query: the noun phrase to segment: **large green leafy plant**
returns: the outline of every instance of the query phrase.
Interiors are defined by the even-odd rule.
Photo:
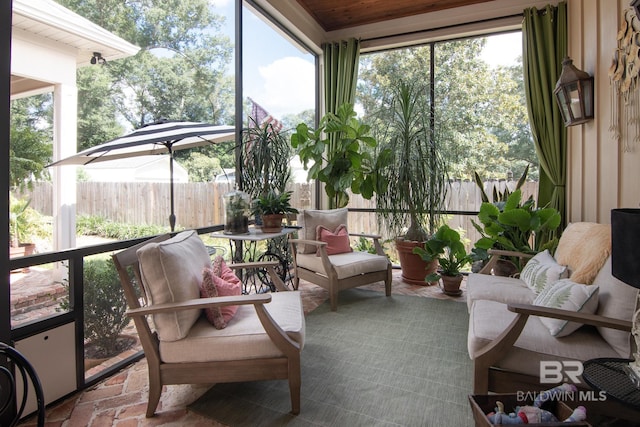
[[[329,199],[331,207],[345,207],[349,201],[347,190],[351,190],[354,194],[360,194],[366,199],[372,198],[376,188],[386,188],[378,180],[377,172],[384,165],[380,163],[383,157],[374,158],[372,154],[377,146],[377,142],[369,133],[371,127],[358,120],[352,104],[346,103],[338,108],[337,114],[327,113],[321,120],[317,129],[313,129],[304,123],[297,124],[296,131],[291,137],[291,145],[297,152],[304,166],[308,171],[308,177],[325,183],[325,191]]]
[[[435,272],[430,274],[425,277],[425,282],[433,282],[439,280],[442,275],[447,276],[457,276],[461,274],[461,268],[472,261],[472,256],[466,252],[466,249],[459,233],[445,224],[441,226],[431,238],[425,242],[424,248],[420,247],[414,247],[413,252],[421,257],[425,261],[430,262],[434,260],[438,260],[440,267],[440,273]]]
[[[488,256],[487,250],[492,248],[534,254],[547,248],[552,249],[557,243],[557,239],[551,239],[552,233],[559,227],[561,220],[559,212],[553,208],[536,208],[534,199],[530,197],[522,203],[522,190],[516,190],[508,196],[505,202],[499,204],[486,202],[482,203],[478,216],[480,224],[472,221],[475,228],[481,233],[482,237],[476,243],[473,251],[477,258],[485,260]]]

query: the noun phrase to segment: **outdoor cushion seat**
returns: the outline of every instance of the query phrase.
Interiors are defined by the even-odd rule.
[[[483,274],[473,274],[473,286],[467,286],[467,304],[470,311],[474,301],[481,300],[491,300],[504,303],[516,303],[531,304],[535,298],[535,294],[531,290],[522,280],[516,278]]]
[[[336,273],[338,279],[342,279],[365,273],[382,271],[386,270],[388,262],[386,258],[377,255],[364,252],[349,252],[335,255],[329,255],[328,258]],[[324,268],[322,258],[312,254],[297,254],[297,263],[300,267],[314,271],[325,276],[328,276]]]
[[[492,367],[534,376],[540,375],[540,361],[550,361],[575,360],[582,361],[602,357],[621,357],[600,335],[594,326],[582,327],[565,337],[557,338],[551,335],[548,330],[536,316],[530,316],[523,330],[510,350],[499,360]],[[468,350],[470,355],[475,355],[492,342],[509,327],[510,323],[516,318],[517,314],[508,310],[507,305],[496,301],[479,300],[474,303],[470,313],[468,340]]]
[[[380,236],[347,232],[348,212],[347,208],[326,210],[304,210],[299,213],[297,222],[301,227],[298,239],[289,239],[294,267],[294,288],[298,288],[300,279],[308,281],[329,291],[331,310],[337,311],[339,291],[346,289],[383,281],[385,285],[385,296],[391,296],[392,267],[379,242]],[[373,240],[374,254],[362,251],[353,251],[349,244],[349,236]]]
[[[218,258],[213,269],[206,247],[194,230],[181,232],[174,236],[164,235],[141,243],[113,255],[129,308],[127,315],[133,318],[148,363],[149,391],[146,417],[153,416],[165,384],[207,384],[284,379],[288,380],[292,414],[298,414],[300,410],[300,389],[301,385],[300,354],[304,346],[305,324],[301,297],[299,291],[288,291],[275,269],[280,264],[276,261],[235,264],[228,265],[232,269],[265,269],[279,292],[256,295],[241,295],[239,287],[235,295],[232,287],[241,285],[232,272],[223,269],[222,259]],[[216,317],[204,315],[226,307],[237,307],[237,311],[222,324],[216,323]],[[218,293],[218,286],[225,290],[232,289],[230,293]],[[201,292],[205,295],[222,295],[226,296],[201,297]],[[213,291],[209,286],[209,278],[213,284]]]
[[[248,305],[241,305],[234,317],[224,329],[212,328],[209,322],[205,317],[201,317],[191,328],[188,334],[184,339],[177,341],[160,341],[160,354],[163,361],[172,363],[226,361],[235,360],[280,357],[282,353],[268,336],[258,318],[253,307]],[[273,319],[292,340],[299,343],[304,343],[305,327],[304,316],[299,315],[302,311],[301,299],[298,291],[271,293],[272,301],[264,306]]]
[[[569,269],[571,274],[581,271],[577,266],[587,266],[581,270],[590,276],[576,286],[592,289],[590,294],[597,298],[595,312],[590,309],[583,310],[590,298],[578,308],[569,309],[570,305],[555,308],[534,304],[539,296],[561,284],[571,281],[572,276],[548,281],[536,297],[536,287],[527,286],[526,280],[483,274],[470,274],[467,281],[467,300],[470,316],[467,342],[469,355],[474,362],[474,394],[499,393],[512,393],[521,390],[541,390],[550,388],[554,384],[542,383],[540,376],[541,361],[584,361],[596,358],[630,358],[632,354],[631,337],[631,320],[636,309],[639,291],[615,278],[611,273],[610,234],[602,233],[608,226],[589,223],[575,223],[566,228],[560,239],[559,248],[580,248],[579,257],[591,256],[593,260],[585,264],[584,259],[576,259],[571,252],[562,255],[576,267]],[[569,330],[568,334],[553,333],[549,322],[564,324]],[[549,269],[559,274],[560,270],[549,264]],[[596,233],[600,239],[590,238],[590,232]],[[594,278],[593,267],[597,263],[598,269]],[[569,295],[557,301],[570,301]],[[594,247],[590,247],[595,241],[600,242]],[[552,276],[538,276],[544,279]],[[583,246],[589,246],[588,252]]]

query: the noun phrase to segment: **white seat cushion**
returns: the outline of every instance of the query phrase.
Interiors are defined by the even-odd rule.
[[[618,353],[611,348],[602,338],[593,327],[583,327],[566,337],[556,338],[550,335],[548,330],[536,316],[529,316],[526,326],[514,345],[495,366],[507,369],[511,371],[537,376],[540,372],[540,361],[563,360],[576,360],[583,361],[594,358],[607,357],[619,357]],[[507,305],[494,301],[476,300],[471,309],[470,315],[468,339],[468,353],[473,360],[478,351],[500,335],[517,315],[507,309]]]
[[[519,279],[508,277],[474,273],[468,276],[466,290],[468,307],[470,310],[475,300],[489,300],[504,303],[516,303],[531,304],[536,296],[534,292],[528,287],[525,282]]]
[[[203,316],[194,324],[185,338],[178,341],[160,341],[159,348],[161,359],[168,363],[219,361],[236,360],[282,356],[282,352],[272,342],[260,322],[253,305],[241,305],[225,329],[216,329]],[[264,306],[277,324],[286,332],[289,337],[303,347],[305,336],[305,322],[301,299],[299,291],[272,293],[272,301]]]
[[[361,274],[386,270],[390,261],[384,256],[362,252],[355,251],[353,252],[331,255],[328,257],[336,272],[338,279],[342,279],[355,276]],[[298,266],[321,274],[327,275],[322,264],[322,258],[315,255],[315,254],[298,254],[296,258],[296,262]]]
[[[192,230],[179,233],[171,239],[160,242],[152,242],[137,250],[142,280],[145,291],[152,305],[177,302],[200,298],[200,286],[202,282],[202,272],[205,267],[211,268],[211,262],[206,248],[196,232]],[[185,337],[194,323],[198,320],[202,310],[197,309],[158,314],[153,316],[155,326],[160,340],[167,341],[179,340]]]

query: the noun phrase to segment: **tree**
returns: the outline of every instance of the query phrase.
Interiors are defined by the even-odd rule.
[[[52,132],[50,124],[52,109],[52,98],[50,94],[46,94],[12,101],[11,106],[10,145],[10,165],[9,178],[11,187],[21,187],[30,185],[32,181],[49,177],[45,167],[52,159]]]
[[[80,124],[78,138],[82,148],[95,145],[122,133],[120,122],[124,120],[126,127],[136,128],[160,119],[202,121],[218,124],[231,124],[233,115],[233,84],[225,72],[231,60],[232,47],[228,38],[218,33],[225,18],[215,14],[207,0],[159,0],[123,2],[119,0],[59,0],[60,3],[104,28],[141,47],[141,51],[133,57],[108,62],[105,67],[86,67],[79,70],[79,113]]]
[[[399,80],[422,82],[430,80],[430,60],[432,47],[435,55],[434,113],[436,122],[446,122],[447,126],[439,127],[439,148],[449,165],[451,178],[470,178],[476,170],[484,176],[505,177],[509,170],[519,176],[527,165],[531,165],[530,176],[537,176],[537,161],[528,125],[521,66],[491,68],[481,59],[480,54],[486,42],[483,37],[445,42],[364,55],[361,59],[357,99],[364,113],[365,120],[373,125],[375,136],[380,139],[389,123],[391,86]]]

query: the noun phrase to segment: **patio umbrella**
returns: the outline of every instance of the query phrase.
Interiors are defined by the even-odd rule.
[[[204,123],[192,122],[184,122],[160,120],[160,121],[142,127],[122,136],[100,145],[92,147],[50,164],[46,167],[65,165],[84,165],[94,162],[100,162],[153,154],[170,154],[170,198],[171,212],[169,218],[171,231],[174,231],[176,219],[174,211],[173,154],[176,151],[218,142],[233,140],[235,135],[234,128],[230,126],[216,126]]]

